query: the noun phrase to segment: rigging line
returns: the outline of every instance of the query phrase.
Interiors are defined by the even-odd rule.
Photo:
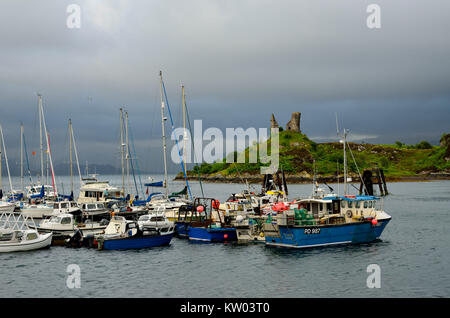
[[[189,193],[191,200],[193,199],[192,196],[190,188],[185,169],[184,170],[184,165],[180,150],[177,138],[175,141],[176,141],[177,148],[180,159],[181,166],[185,177],[186,183]],[[174,124],[168,100],[164,83],[164,81],[162,81],[163,91],[164,91],[164,95],[168,110],[172,126],[172,133],[174,129]]]
[[[347,145],[349,149],[352,156],[354,162],[357,169],[358,174],[363,185],[363,189],[368,193],[363,180],[359,169],[354,156],[350,146],[348,145]]]
[[[132,170],[134,182],[135,186],[136,194],[139,195],[139,191],[137,185],[135,171],[133,162],[133,158],[131,155],[130,158],[130,162]],[[130,154],[130,147],[128,143],[127,145],[128,150],[128,154]],[[132,147],[131,148],[133,148],[134,143],[132,138],[130,138],[132,143]],[[136,154],[134,150],[134,158],[136,159]],[[131,135],[130,132],[131,129],[129,128],[128,127],[129,131],[129,135]]]
[[[202,193],[202,197],[205,197],[201,179],[200,171],[196,155],[195,148],[194,144],[192,131],[190,119],[187,104],[186,100],[185,103],[186,115],[190,133],[191,137],[191,142],[192,148],[194,155],[195,166],[197,167],[198,176],[200,187]]]
[[[131,140],[131,144],[133,152],[136,168],[137,171],[136,172],[138,176],[140,186],[143,197],[144,197],[143,184],[142,185],[141,174],[141,170],[140,170],[135,147],[134,137],[131,126],[130,128],[129,126],[129,132]],[[135,190],[138,192],[138,189]]]
[[[23,133],[23,139],[25,155],[27,166],[27,168],[29,176],[30,182],[30,186],[33,183],[32,178],[32,176],[29,164],[28,155],[25,139],[25,135]]]

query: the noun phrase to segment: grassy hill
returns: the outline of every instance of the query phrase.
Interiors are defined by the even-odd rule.
[[[450,178],[450,134],[444,134],[441,139],[441,146],[433,146],[424,140],[416,145],[405,145],[398,141],[393,145],[383,145],[348,143],[351,152],[347,149],[349,175],[357,176],[357,169],[352,154],[360,171],[367,169],[379,167],[383,169],[388,180],[398,180],[412,178]],[[343,146],[340,142],[316,143],[303,134],[291,131],[281,131],[279,137],[280,151],[279,155],[280,167],[285,171],[288,181],[292,182],[299,181],[307,181],[312,178],[314,165],[319,177],[332,181],[336,178],[338,165],[341,177],[343,173]],[[203,179],[213,181],[233,181],[237,178],[245,178],[252,182],[257,182],[261,179],[260,170],[261,164],[258,157],[258,163],[228,163],[224,160],[211,164],[204,163],[188,172],[188,176],[193,179],[198,177],[199,172]],[[244,152],[248,161],[248,147]],[[178,174],[177,179],[183,178],[183,174]],[[269,151],[271,139],[267,141]],[[238,154],[234,152],[235,159]]]

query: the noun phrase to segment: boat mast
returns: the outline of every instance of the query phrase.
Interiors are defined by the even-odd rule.
[[[127,179],[127,187],[131,194],[130,178],[129,167],[129,148],[128,129],[128,113],[126,110],[125,115],[125,133],[126,151],[125,155],[126,161]]]
[[[39,117],[40,137],[40,149],[41,169],[41,183],[45,182],[44,181],[44,160],[43,149],[42,130],[42,117],[41,113],[42,101],[42,95],[38,93],[37,95],[38,97],[38,107]]]
[[[121,129],[120,127],[121,137],[121,162],[122,180],[122,191],[124,197],[125,195],[125,188],[124,169],[124,145],[123,126],[123,110],[124,109],[120,108],[120,121]]]
[[[184,170],[186,174],[187,172],[187,139],[186,120],[186,107],[185,96],[184,85],[182,85],[182,100],[183,106],[182,104],[183,116],[183,144],[184,164]],[[188,195],[186,191],[185,197],[187,200]],[[186,179],[186,186],[188,185],[187,182],[187,176]]]
[[[42,102],[40,102],[40,108],[42,116],[42,121],[44,128],[45,135],[47,140],[47,146],[48,160],[50,164],[51,173],[53,185],[53,189],[56,196],[57,196],[58,191],[57,190],[57,186],[55,182],[54,175],[54,170],[52,160],[50,145],[50,138],[46,127],[45,116],[43,110]]]
[[[2,128],[1,124],[0,127],[1,141],[3,145],[3,148],[5,156],[5,160],[8,176],[10,187],[10,188],[11,194],[13,189],[12,184],[9,167],[5,144],[4,139]],[[1,179],[1,174],[0,177]]]
[[[70,168],[71,186],[71,192],[73,193],[74,188],[73,183],[73,168],[72,151],[72,128],[71,119],[69,119],[69,150],[70,164]]]
[[[2,189],[2,149],[1,151],[2,147],[2,143],[0,138],[0,198],[1,200],[3,196]]]
[[[347,174],[348,174],[347,167],[346,147],[346,137],[348,132],[349,131],[344,128],[343,138],[344,154],[344,195],[347,195]]]
[[[21,176],[21,190],[24,191],[24,181],[23,164],[23,140],[24,128],[22,123],[21,122],[20,131],[20,158]]]
[[[166,194],[166,198],[168,198],[168,185],[167,178],[168,180],[167,173],[167,168],[166,147],[165,126],[165,120],[168,119],[164,117],[164,110],[165,106],[163,96],[163,84],[162,71],[160,71],[160,86],[161,104],[161,108],[162,128],[162,136],[163,146],[164,166],[164,185]]]
[[[72,127],[71,125],[71,136],[73,144],[73,149],[74,147],[76,161],[77,163],[77,167],[79,175],[80,181],[80,186],[82,183],[82,178],[81,174],[79,161],[77,151],[75,140]]]

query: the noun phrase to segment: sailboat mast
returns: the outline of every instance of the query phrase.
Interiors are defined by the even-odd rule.
[[[42,95],[38,93],[38,105],[39,117],[40,137],[40,149],[41,169],[41,183],[44,183],[44,162],[43,147],[42,128],[42,116],[41,112],[42,102]]]
[[[124,196],[125,194],[125,188],[124,169],[124,145],[123,126],[123,110],[124,109],[120,108],[120,123],[121,129],[120,127],[121,139],[121,163],[122,181],[122,192]]]
[[[69,119],[69,150],[70,164],[70,168],[71,186],[71,191],[72,193],[74,189],[73,180],[73,170],[72,145],[72,128],[71,119]]]
[[[12,182],[10,174],[9,166],[8,161],[4,139],[2,128],[1,124],[0,127],[1,141],[3,145],[3,148],[5,156],[5,160],[8,176],[10,187],[10,188],[11,193],[13,189],[12,185]]]
[[[2,190],[2,142],[0,138],[0,198],[1,200],[3,195]]]
[[[166,146],[165,127],[165,122],[166,118],[164,116],[164,111],[165,107],[163,95],[163,84],[162,71],[160,71],[160,86],[161,104],[161,108],[162,128],[162,136],[163,146],[164,166],[164,185],[166,193],[166,198],[168,198],[168,189],[167,164]]]
[[[23,164],[23,139],[24,129],[23,124],[21,124],[20,129],[20,158],[21,176],[21,189],[23,192],[24,188],[24,181]]]
[[[40,103],[40,108],[42,116],[42,121],[44,128],[45,135],[47,140],[47,146],[48,160],[50,164],[51,173],[53,185],[53,187],[55,195],[57,195],[58,191],[57,190],[57,186],[54,179],[54,170],[52,160],[52,156],[51,154],[49,134],[48,134],[45,121],[45,115],[44,115],[42,103]]]
[[[129,161],[129,148],[128,129],[128,112],[125,112],[125,133],[126,151],[125,155],[126,161],[127,179],[127,187],[131,194],[130,178],[129,167],[130,164]]]
[[[75,152],[75,156],[77,164],[78,171],[80,180],[80,186],[82,183],[82,178],[81,174],[79,161],[77,151],[75,140],[72,127],[71,128],[71,136],[73,144],[73,145]]]
[[[347,195],[347,165],[346,148],[346,140],[347,132],[345,128],[344,129],[344,136],[343,140],[344,150],[344,195]]]
[[[185,96],[184,85],[182,85],[182,100],[183,106],[182,104],[183,116],[183,145],[184,165],[184,170],[186,174],[187,172],[187,139],[186,120],[186,109]],[[186,179],[186,186],[187,184],[187,177]],[[185,196],[187,199],[187,192]]]

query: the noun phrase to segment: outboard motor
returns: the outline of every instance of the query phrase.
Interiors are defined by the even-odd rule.
[[[73,235],[66,240],[66,246],[69,247],[81,247],[83,238],[83,234],[82,234],[81,230],[77,229]]]

